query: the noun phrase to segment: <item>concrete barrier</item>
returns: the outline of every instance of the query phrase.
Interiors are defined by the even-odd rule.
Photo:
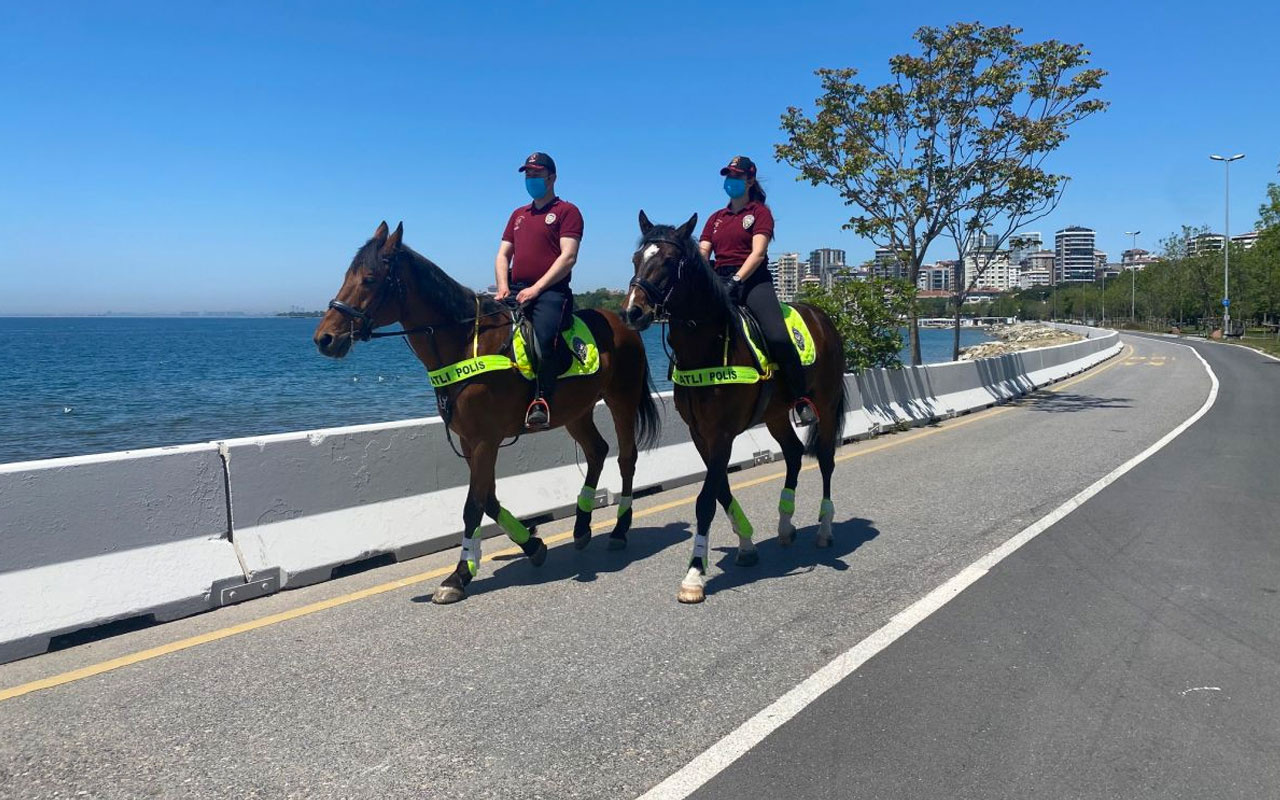
[[[160,622],[220,605],[222,590],[245,584],[245,577],[230,540],[225,471],[216,445],[208,444],[0,465],[0,662],[46,650],[60,634],[144,614]]]
[[[398,560],[456,546],[462,532],[461,512],[468,485],[467,465],[447,448],[441,420],[433,418],[231,440],[199,445],[0,466],[0,662],[42,650],[60,633],[141,614],[164,620],[292,586],[328,579],[348,565],[370,559]],[[847,375],[846,441],[905,426],[924,424],[1000,403],[1085,369],[1120,351],[1117,333],[1073,327],[1089,337],[1084,341],[980,360]],[[505,507],[522,519],[540,521],[571,515],[586,471],[573,440],[559,431],[527,437],[500,455],[496,490]],[[661,406],[663,429],[659,446],[639,457],[634,494],[639,495],[701,480],[706,470],[667,392]],[[781,451],[763,426],[746,431],[733,445],[732,469],[776,459]],[[620,485],[612,420],[607,408],[598,404],[593,415],[612,452],[597,490],[597,506],[615,502]]]

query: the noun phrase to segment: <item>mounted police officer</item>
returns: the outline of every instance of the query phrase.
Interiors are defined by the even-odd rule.
[[[804,369],[786,327],[769,268],[767,248],[774,235],[774,218],[766,202],[766,196],[756,179],[757,168],[750,158],[736,155],[720,172],[729,203],[708,217],[699,244],[703,257],[713,261],[713,268],[725,283],[733,302],[747,307],[758,322],[771,356],[778,364],[793,405],[793,415],[800,425],[810,425],[817,421],[816,409],[807,392]]]
[[[496,296],[500,301],[513,293],[532,323],[540,356],[535,395],[527,410],[525,424],[530,430],[544,429],[550,426],[550,404],[561,360],[552,357],[553,351],[562,346],[560,333],[569,322],[574,307],[570,285],[571,270],[576,262],[583,231],[583,217],[576,206],[555,195],[557,173],[554,160],[546,153],[536,152],[528,156],[518,171],[525,175],[525,187],[532,200],[531,204],[520,206],[513,211],[503,233],[495,262]]]

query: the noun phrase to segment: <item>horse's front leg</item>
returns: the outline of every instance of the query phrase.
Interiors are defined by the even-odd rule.
[[[728,490],[727,479],[727,464],[730,454],[731,440],[717,442],[705,448],[701,448],[707,469],[707,474],[696,502],[696,530],[693,543],[693,552],[688,570],[679,590],[678,599],[680,603],[701,603],[705,598],[705,583],[709,543],[709,529],[714,518],[717,499]]]
[[[496,442],[483,441],[475,443],[464,442],[464,451],[469,456],[470,484],[463,511],[463,530],[462,551],[455,569],[441,584],[434,593],[432,599],[436,604],[448,604],[458,602],[465,597],[467,586],[478,571],[482,558],[482,541],[480,535],[480,526],[488,499],[492,496],[497,452]]]

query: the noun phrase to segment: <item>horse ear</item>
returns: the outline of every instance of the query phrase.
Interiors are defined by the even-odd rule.
[[[695,212],[688,221],[679,227],[677,231],[681,238],[690,237],[697,224],[698,216],[696,212]]]
[[[384,219],[375,231],[372,238],[382,243],[387,238],[389,230],[388,225]]]
[[[387,255],[395,252],[401,243],[403,232],[403,223],[400,222],[394,232],[392,232],[380,250],[383,255]]]
[[[642,235],[647,235],[650,230],[654,227],[642,208],[639,212],[639,224]]]

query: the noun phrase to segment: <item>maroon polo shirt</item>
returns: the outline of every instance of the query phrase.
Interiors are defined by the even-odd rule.
[[[761,202],[749,201],[737,212],[727,206],[716,211],[708,219],[699,240],[711,243],[717,270],[740,267],[752,253],[752,237],[756,234],[762,234],[772,239],[774,235],[774,220],[769,208]],[[767,268],[767,255],[761,269]]]
[[[560,238],[582,239],[584,225],[583,218],[578,208],[571,203],[556,197],[542,209],[535,209],[533,204],[523,205],[513,211],[502,235],[502,240],[513,244],[513,261],[511,271],[511,282],[533,284],[547,273],[561,253]]]

